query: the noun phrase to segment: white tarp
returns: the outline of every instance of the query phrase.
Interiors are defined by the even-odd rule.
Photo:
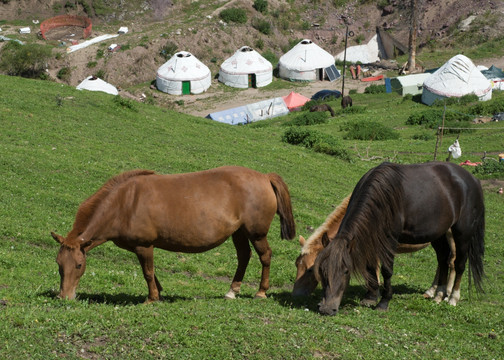
[[[422,94],[423,90],[423,84],[426,79],[433,74],[427,73],[420,73],[418,74],[413,74],[401,76],[396,77],[391,79],[391,83],[392,91],[398,92],[400,95],[404,96],[408,94],[415,95]]]
[[[324,69],[334,64],[335,62],[333,55],[323,49],[308,39],[304,39],[286,53],[280,57],[278,66],[279,68],[279,77],[290,80],[297,80],[312,81],[318,79],[323,80],[324,76]]]
[[[380,54],[378,42],[378,36],[374,35],[367,44],[347,47],[346,54],[346,61],[353,63],[359,62],[363,64],[367,64],[376,62],[380,60]],[[344,60],[344,51],[336,55],[335,59],[342,61]]]
[[[66,49],[67,53],[70,53],[81,49],[102,41],[117,37],[120,35],[116,34],[106,34],[97,37],[90,40],[85,41],[79,44],[70,46]]]
[[[199,94],[207,90],[211,84],[211,73],[208,67],[205,65],[189,52],[182,51],[177,53],[158,69],[156,79],[156,87],[161,91],[174,95],[183,95],[183,83],[190,82],[190,94]]]
[[[240,88],[248,88],[249,86],[264,87],[272,82],[272,75],[273,71],[272,64],[262,56],[258,52],[247,46],[244,46],[239,49],[230,57],[223,62],[219,71],[219,81],[229,86]],[[249,83],[249,76],[253,78],[251,80],[252,84]]]
[[[98,78],[93,76],[89,76],[76,87],[79,90],[99,91],[114,95],[118,95],[118,91],[116,87]]]
[[[492,91],[492,83],[477,68],[470,59],[460,54],[453,57],[449,60],[424,81],[423,85],[422,102],[428,105],[432,105],[435,100],[448,97],[460,97],[470,94],[476,94],[482,102],[491,99]]]

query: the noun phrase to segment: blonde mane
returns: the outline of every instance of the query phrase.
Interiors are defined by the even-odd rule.
[[[346,212],[349,200],[350,200],[351,194],[342,200],[342,201],[330,215],[326,219],[324,223],[315,230],[305,243],[301,251],[301,255],[320,252],[323,248],[321,240],[324,233],[335,226],[340,224]]]

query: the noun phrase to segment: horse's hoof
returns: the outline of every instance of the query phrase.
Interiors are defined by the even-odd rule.
[[[257,293],[254,297],[254,299],[265,299],[267,298],[266,294],[262,293]]]
[[[388,304],[385,304],[380,302],[376,307],[375,310],[381,311],[383,312],[387,312],[388,310]]]
[[[227,294],[224,297],[224,298],[229,300],[236,299],[236,296],[234,291],[233,290],[229,290]]]
[[[362,299],[360,303],[361,306],[370,307],[375,306],[377,302],[377,299]]]

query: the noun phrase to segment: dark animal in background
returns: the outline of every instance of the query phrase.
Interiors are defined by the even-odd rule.
[[[310,112],[314,112],[319,111],[323,112],[325,111],[329,111],[334,118],[334,116],[335,114],[332,108],[327,104],[322,104],[318,105],[315,105],[310,108]]]
[[[343,109],[344,109],[349,106],[353,106],[352,103],[352,99],[351,97],[347,95],[342,98],[341,105]]]

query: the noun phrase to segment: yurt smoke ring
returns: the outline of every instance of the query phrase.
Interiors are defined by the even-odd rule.
[[[86,17],[82,16],[68,15],[60,15],[46,20],[42,22],[40,26],[42,37],[47,41],[46,33],[54,29],[61,27],[69,27],[74,26],[83,28],[83,33],[82,37],[85,39],[91,35],[92,27],[92,23],[90,19]]]

